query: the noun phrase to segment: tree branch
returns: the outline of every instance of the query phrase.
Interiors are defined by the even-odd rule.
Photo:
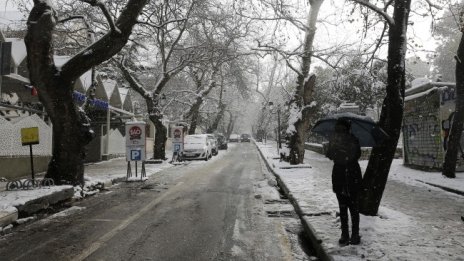
[[[120,62],[115,61],[120,69],[122,73],[124,78],[129,84],[131,88],[132,89],[138,93],[145,99],[151,99],[152,97],[151,93],[148,92],[138,80],[138,79],[134,77],[130,71],[124,64],[124,59]]]
[[[106,6],[102,1],[98,0],[80,0],[87,3],[91,5],[92,6],[97,6],[100,8],[108,22],[110,26],[111,31],[118,33],[122,33],[121,32],[117,27],[115,24],[110,12],[109,11]]]
[[[61,76],[67,79],[74,80],[94,66],[99,64],[109,59],[121,50],[127,42],[132,31],[133,26],[136,24],[138,15],[139,15],[145,5],[147,4],[148,0],[129,0],[129,1],[116,22],[116,25],[119,29],[121,33],[117,33],[110,31],[97,41],[77,54],[64,64],[61,71]]]
[[[68,17],[64,19],[62,19],[57,21],[57,23],[64,23],[68,21],[76,19],[80,19],[85,20],[85,17],[82,15],[77,15],[75,16]]]
[[[385,11],[371,3],[366,0],[350,0],[352,1],[368,8],[375,12],[379,15],[383,17],[390,26],[394,26],[395,24],[395,23],[392,17],[385,12],[387,11]]]
[[[442,10],[442,7],[436,4],[434,4],[429,0],[425,0],[428,5],[432,8],[435,8],[439,10]]]

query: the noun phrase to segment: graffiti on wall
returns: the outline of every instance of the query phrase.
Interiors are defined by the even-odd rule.
[[[446,152],[448,145],[448,141],[451,127],[453,118],[455,113],[455,103],[456,95],[454,87],[447,87],[442,89],[441,90],[441,94],[440,98],[441,100],[440,113],[440,117],[442,120],[442,142],[444,153]],[[458,151],[458,157],[456,167],[456,169],[461,171],[464,170],[464,162],[461,151]],[[461,146],[463,146],[463,137],[461,137]]]
[[[435,169],[441,169],[446,151],[452,119],[454,114],[455,106],[455,89],[451,87],[445,87],[405,102],[405,108],[403,126],[403,136],[405,159],[405,164]],[[458,170],[464,169],[464,161],[460,155],[456,166]]]
[[[439,111],[440,105],[439,95],[435,92],[410,100],[405,103],[405,110],[403,126],[403,133],[405,156],[405,163],[409,165],[414,165],[422,167],[435,168],[440,168],[443,161],[443,151],[441,148],[441,124]]]

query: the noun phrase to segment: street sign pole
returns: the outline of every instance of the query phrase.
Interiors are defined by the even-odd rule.
[[[33,159],[33,155],[32,144],[29,145],[30,149],[30,154],[31,170],[32,179],[34,182],[35,178],[34,169]]]
[[[145,171],[144,162],[146,158],[146,122],[127,122],[126,125],[126,161],[128,162],[127,175],[128,181],[132,175],[130,165],[130,161],[135,161],[135,178],[138,178],[138,161],[142,161],[141,180],[145,177]]]
[[[39,144],[39,131],[38,127],[30,127],[28,128],[22,128],[21,131],[21,142],[23,146],[29,146],[30,150],[30,157],[31,173],[32,179],[34,182],[35,178],[34,168],[33,159],[33,154],[32,145]]]

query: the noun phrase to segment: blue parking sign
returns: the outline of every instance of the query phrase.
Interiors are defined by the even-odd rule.
[[[140,149],[135,149],[137,150],[131,150],[130,153],[130,157],[131,161],[140,161],[142,156],[142,153]]]

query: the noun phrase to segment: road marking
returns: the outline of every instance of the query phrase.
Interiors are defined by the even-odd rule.
[[[166,197],[174,192],[177,187],[183,185],[183,182],[180,182],[173,187],[173,188],[151,202],[143,208],[138,212],[124,220],[119,225],[108,232],[93,243],[86,249],[81,252],[83,253],[72,259],[78,261],[84,260],[100,248],[107,242],[113,238],[116,234],[123,230],[128,226],[147,212],[161,201]]]

